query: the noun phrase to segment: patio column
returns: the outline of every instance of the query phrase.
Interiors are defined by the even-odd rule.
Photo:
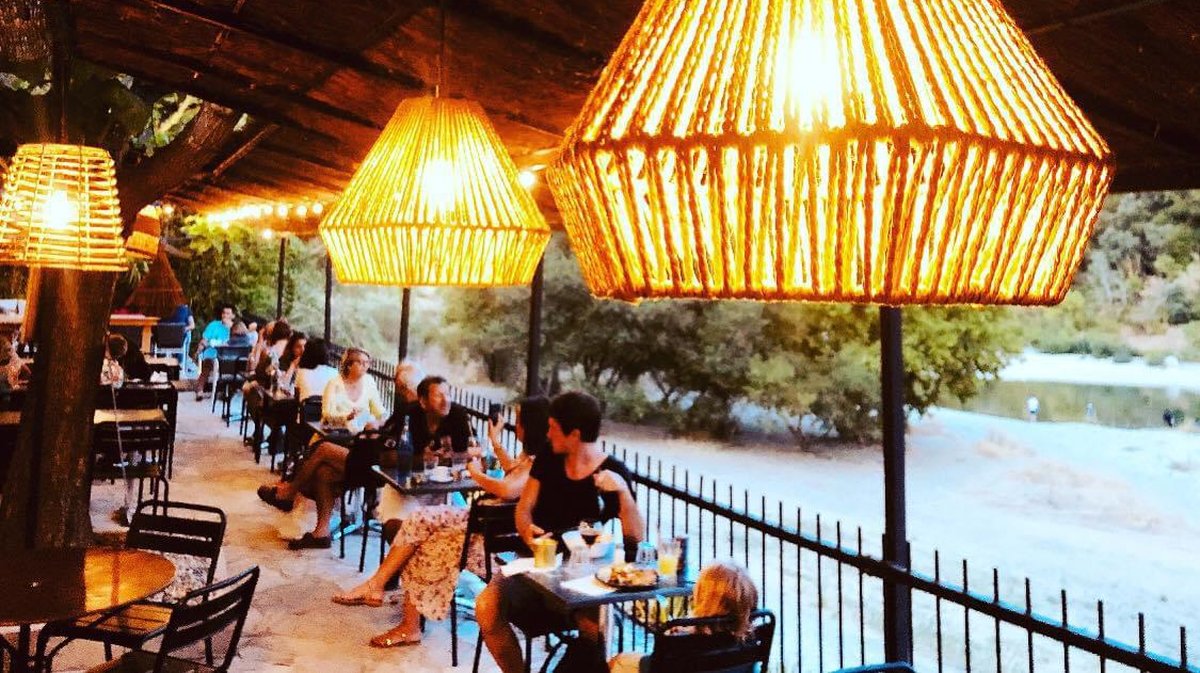
[[[279,252],[277,274],[277,296],[276,313],[275,317],[277,320],[283,317],[283,305],[284,277],[286,256],[287,244],[287,236],[281,236],[279,243]]]
[[[329,343],[331,339],[331,298],[333,282],[332,264],[330,255],[327,250],[325,265],[324,307],[324,326],[323,337],[326,343]]]
[[[402,362],[408,355],[409,326],[410,322],[410,304],[411,292],[409,288],[403,288],[401,302],[401,317],[398,340],[397,363]]]
[[[906,534],[905,467],[904,369],[902,349],[902,316],[900,308],[884,306],[880,308],[880,325],[885,522],[883,545],[883,560],[896,569],[906,571],[909,567],[909,547]],[[884,581],[884,643],[886,660],[912,662],[911,592],[908,587]]]
[[[540,370],[542,309],[544,290],[544,254],[536,269],[530,288],[530,307],[528,337],[527,362],[526,396],[530,397],[541,393]]]

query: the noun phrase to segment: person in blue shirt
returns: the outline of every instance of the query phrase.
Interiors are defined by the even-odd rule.
[[[200,363],[201,371],[196,395],[198,400],[202,398],[206,388],[210,386],[209,382],[215,368],[216,346],[226,345],[230,338],[230,333],[235,317],[235,308],[229,304],[223,304],[220,308],[220,317],[210,322],[205,328],[198,346],[198,351],[197,359]]]

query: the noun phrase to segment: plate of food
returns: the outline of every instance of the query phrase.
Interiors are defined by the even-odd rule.
[[[596,573],[596,579],[607,586],[620,589],[647,589],[657,586],[659,577],[656,568],[631,564],[609,566],[599,569]]]

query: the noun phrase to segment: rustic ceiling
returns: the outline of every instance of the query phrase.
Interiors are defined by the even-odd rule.
[[[217,160],[170,196],[196,208],[214,208],[261,200],[334,200],[400,100],[433,89],[439,9],[429,0],[70,0],[75,54],[110,68],[249,113],[254,121],[228,145]],[[1195,0],[1001,0],[1045,60],[1114,149],[1118,166],[1116,190],[1200,188],[1200,61],[1200,3]],[[520,167],[547,164],[559,140],[641,5],[641,0],[446,0],[446,70],[444,95],[469,97],[482,103]],[[540,185],[534,192],[551,222],[558,221],[548,190]]]

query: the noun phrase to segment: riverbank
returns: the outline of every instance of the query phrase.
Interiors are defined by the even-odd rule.
[[[1160,366],[1149,365],[1141,358],[1135,358],[1129,362],[1119,363],[1109,359],[1101,359],[1086,355],[1042,353],[1034,350],[1027,350],[1012,360],[998,375],[1001,381],[1028,381],[1163,388],[1200,392],[1200,362],[1170,362]]]

